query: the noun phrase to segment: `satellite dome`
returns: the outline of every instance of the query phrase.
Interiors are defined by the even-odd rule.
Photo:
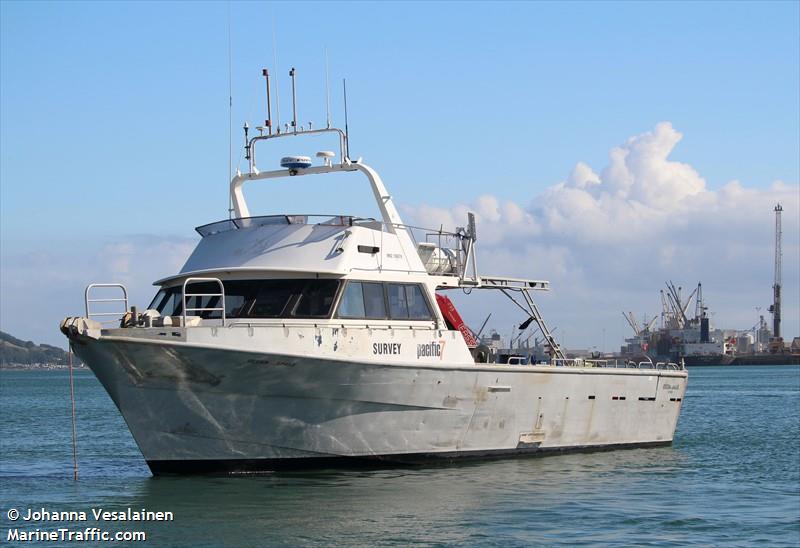
[[[288,156],[282,158],[280,164],[282,167],[290,169],[299,169],[311,167],[312,163],[310,157],[304,156]]]

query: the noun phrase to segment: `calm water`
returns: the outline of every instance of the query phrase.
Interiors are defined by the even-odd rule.
[[[89,511],[93,506],[122,511],[126,508],[173,511],[174,522],[126,527],[148,532],[148,545],[237,546],[278,545],[457,545],[603,544],[638,545],[800,545],[800,366],[693,368],[675,443],[672,447],[484,462],[476,464],[385,470],[288,473],[246,478],[152,478],[117,410],[90,372],[76,372],[80,481],[73,482],[68,374],[59,372],[0,372],[0,546],[6,541],[9,525],[7,509],[40,508]],[[17,521],[19,529],[83,528],[97,525],[91,518],[85,523],[27,524]]]

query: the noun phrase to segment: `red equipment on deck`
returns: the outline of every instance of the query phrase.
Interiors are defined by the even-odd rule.
[[[437,303],[443,315],[449,329],[456,329],[460,331],[468,347],[473,348],[478,346],[478,342],[471,331],[464,322],[451,300],[447,297],[436,293],[436,299]]]

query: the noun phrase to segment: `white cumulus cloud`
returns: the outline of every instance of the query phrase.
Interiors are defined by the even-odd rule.
[[[622,309],[655,314],[661,311],[658,291],[669,278],[690,287],[702,280],[707,303],[719,328],[749,328],[756,322],[758,306],[763,314],[772,299],[774,204],[783,203],[784,335],[799,335],[800,322],[798,300],[800,186],[779,181],[752,189],[732,180],[714,190],[692,166],[670,158],[683,135],[668,122],[661,122],[651,131],[636,135],[610,150],[607,165],[598,171],[579,161],[567,177],[521,203],[503,202],[489,195],[444,209],[423,205],[411,210],[415,223],[448,228],[464,224],[467,211],[475,211],[478,224],[480,269],[485,273],[552,279],[554,294],[541,298],[556,323],[571,326],[573,345],[600,346],[600,325],[613,327],[616,338],[605,346],[611,350],[627,333],[620,313]],[[483,308],[473,310],[465,299],[466,312],[480,318]],[[510,324],[516,320],[512,314],[496,320]],[[489,181],[487,187],[502,183]]]

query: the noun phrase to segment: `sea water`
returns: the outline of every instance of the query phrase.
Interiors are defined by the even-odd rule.
[[[509,546],[571,544],[760,546],[767,545],[800,546],[800,366],[741,367],[692,368],[674,445],[666,447],[377,470],[335,470],[242,477],[152,478],[119,413],[90,371],[75,371],[79,480],[73,482],[69,381],[66,371],[0,371],[0,544],[21,545],[20,532],[42,535],[61,530],[88,535],[90,529],[107,532],[143,532],[148,540],[131,544],[159,546],[370,545],[496,545]],[[96,510],[132,516],[131,512],[170,513],[172,520],[95,520]],[[56,519],[24,520],[28,512],[56,513]],[[75,545],[41,540],[44,545]],[[19,513],[15,521],[8,517],[12,509]]]

